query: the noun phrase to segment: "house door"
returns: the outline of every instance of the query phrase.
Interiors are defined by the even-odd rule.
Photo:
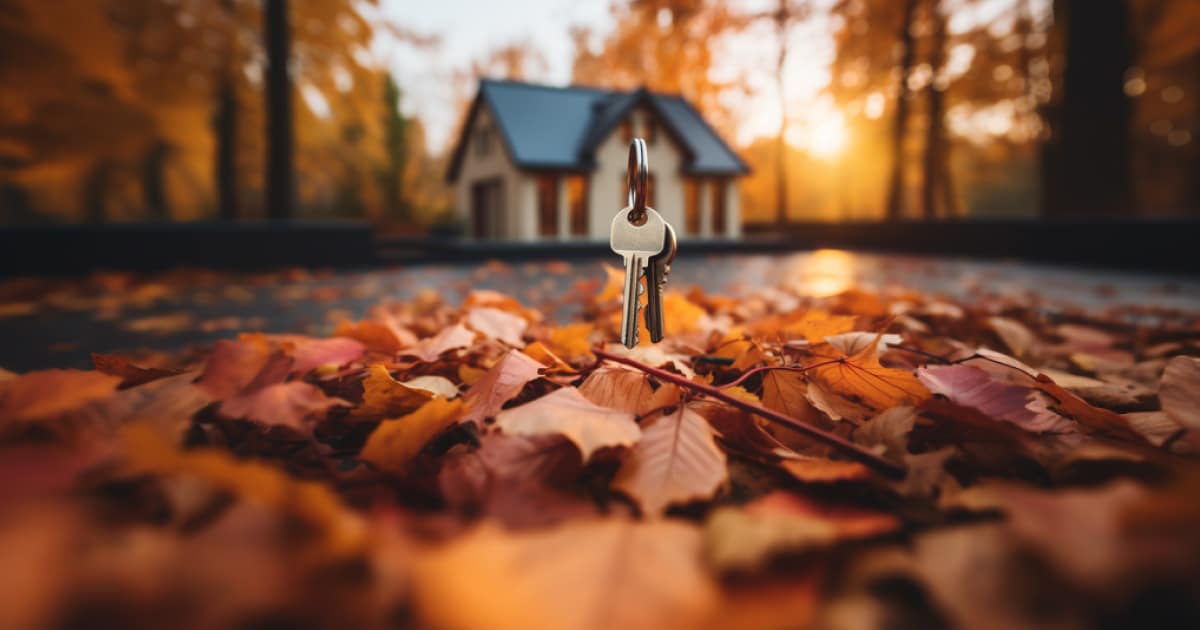
[[[471,209],[472,213],[472,233],[475,238],[496,238],[500,236],[500,227],[502,223],[503,209],[503,181],[498,178],[475,183],[472,187]]]

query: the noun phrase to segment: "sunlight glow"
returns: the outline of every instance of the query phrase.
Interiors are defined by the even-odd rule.
[[[846,147],[848,136],[847,126],[844,114],[827,100],[821,100],[818,105],[806,112],[804,118],[793,123],[788,133],[787,139],[789,144],[804,151],[817,158],[829,160],[838,157]]]
[[[842,293],[855,286],[857,271],[856,261],[853,255],[845,251],[832,249],[821,249],[806,255],[795,256],[786,261],[783,284],[803,296],[820,297],[828,297]]]

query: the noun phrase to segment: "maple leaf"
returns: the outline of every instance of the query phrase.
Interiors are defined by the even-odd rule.
[[[94,371],[52,369],[25,374],[0,382],[0,424],[41,420],[78,410],[89,404],[107,399],[114,395],[122,378]]]
[[[177,375],[179,371],[154,368],[144,368],[133,364],[128,358],[117,355],[91,353],[92,362],[97,371],[122,378],[119,388],[133,387],[159,379]]]
[[[694,525],[663,520],[642,523],[612,519],[570,522],[547,530],[511,533],[487,525],[461,539],[419,558],[412,581],[418,618],[426,625],[453,630],[605,630],[612,628],[635,630],[673,627],[698,627],[715,607],[720,593],[706,572],[700,560],[700,533]]]
[[[889,408],[906,405],[914,405],[929,397],[929,391],[908,371],[885,367],[880,364],[875,348],[871,346],[856,354],[848,356],[843,355],[830,362],[817,365],[808,371],[810,383],[818,387],[809,389],[809,401],[835,419],[842,417],[857,421],[862,421]]]
[[[775,410],[797,419],[810,422],[814,421],[819,414],[807,397],[808,389],[804,375],[800,372],[785,370],[769,370],[762,377],[762,404],[768,408]]]
[[[469,310],[464,322],[472,329],[490,338],[496,339],[512,346],[523,346],[523,335],[528,326],[528,322],[524,318],[496,308],[486,307],[477,307]]]
[[[368,320],[357,322],[344,321],[338,324],[334,332],[335,336],[350,338],[361,342],[369,350],[391,355],[395,355],[404,349],[417,343],[417,339],[410,331],[380,322]]]
[[[637,442],[641,434],[633,414],[597,405],[588,400],[576,388],[564,387],[531,402],[499,412],[496,416],[496,424],[503,431],[510,434],[531,436],[549,434],[560,434],[566,437],[578,447],[585,462],[600,448],[618,446],[630,446]]]
[[[368,367],[368,376],[363,382],[363,402],[354,411],[354,416],[367,417],[394,416],[408,412],[419,407],[434,397],[453,398],[458,394],[457,387],[443,377],[431,376],[421,377],[402,383],[392,378],[386,367],[379,363]]]
[[[1165,366],[1159,388],[1159,398],[1164,412],[1175,422],[1193,431],[1200,431],[1200,358],[1185,356],[1179,356],[1170,360]]]
[[[659,515],[669,506],[710,497],[723,485],[727,478],[725,455],[715,443],[713,432],[706,419],[685,405],[680,405],[675,412],[659,416],[642,424],[642,437],[623,462],[613,482],[613,487],[635,499],[646,514]]]
[[[351,406],[350,402],[326,396],[322,390],[308,383],[294,381],[268,385],[264,387],[241,393],[222,402],[218,409],[220,414],[229,418],[250,420],[266,426],[286,426],[307,434],[309,430],[308,420],[334,406]]]
[[[465,398],[468,407],[462,422],[479,422],[498,413],[506,402],[516,396],[528,382],[537,378],[542,365],[519,350],[510,350],[467,391]]]
[[[760,568],[771,558],[780,554],[802,552],[813,548],[826,547],[840,541],[873,537],[894,531],[900,527],[899,519],[890,514],[852,507],[823,505],[785,491],[776,491],[739,507],[722,507],[710,514],[705,524],[704,535],[705,555],[710,565],[720,571],[750,571]]]
[[[461,323],[443,329],[434,336],[424,339],[414,346],[403,350],[403,355],[414,356],[424,362],[432,362],[437,360],[443,353],[469,346],[473,343],[476,334]]]
[[[579,387],[580,393],[589,400],[599,405],[627,412],[639,416],[654,409],[653,390],[648,376],[642,372],[621,367],[602,367],[593,371]]]
[[[360,458],[369,462],[382,471],[398,475],[406,472],[412,460],[430,440],[454,424],[461,418],[464,406],[462,400],[448,400],[441,398],[434,398],[410,414],[396,419],[385,420],[370,434],[360,454]]]
[[[1011,423],[1029,432],[1075,433],[1079,427],[1072,421],[1049,409],[1045,398],[1032,388],[993,379],[987,372],[968,365],[927,366],[918,370],[918,378],[935,393],[940,394],[957,404],[975,409],[988,416]]]

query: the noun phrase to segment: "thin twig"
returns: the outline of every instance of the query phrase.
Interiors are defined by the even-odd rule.
[[[636,360],[611,354],[599,349],[594,349],[593,353],[600,358],[627,365],[662,380],[720,401],[742,410],[762,417],[787,427],[826,444],[852,459],[891,479],[902,479],[907,475],[907,469],[837,435],[817,428],[786,415],[747,401],[732,396],[712,386],[691,381],[679,375],[646,365]]]
[[[718,389],[724,389],[738,386],[750,377],[756,374],[768,371],[780,370],[787,371],[798,372],[802,373],[812,369],[840,362],[836,359],[832,359],[814,364],[809,366],[760,366],[747,371],[734,381],[719,386]]]

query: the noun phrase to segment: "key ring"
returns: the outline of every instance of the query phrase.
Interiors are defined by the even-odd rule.
[[[638,224],[644,221],[647,202],[648,162],[646,152],[646,144],[642,138],[634,138],[630,145],[627,173],[628,191],[628,203],[630,207],[628,218],[631,223]]]

